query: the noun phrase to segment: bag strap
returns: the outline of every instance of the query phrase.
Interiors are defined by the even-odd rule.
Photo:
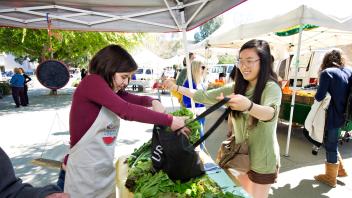
[[[224,121],[231,111],[230,107],[229,109],[228,107],[226,110],[217,120],[210,128],[198,141],[193,144],[193,147],[197,147],[199,145],[209,137],[223,121]]]
[[[228,107],[226,110],[216,121],[210,128],[198,141],[193,144],[193,147],[197,147],[199,145],[209,137],[216,129],[221,123],[224,119],[225,120],[228,115],[231,111],[230,107],[229,109]],[[225,104],[231,99],[226,97],[224,99],[215,104],[209,108],[204,112],[195,118],[195,119],[188,123],[188,124],[199,120],[205,117],[219,108]]]

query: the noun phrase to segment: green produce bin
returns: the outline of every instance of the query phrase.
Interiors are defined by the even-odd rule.
[[[311,108],[311,105],[298,103],[295,103],[294,108],[293,117],[292,122],[304,125],[305,120]],[[289,121],[290,117],[290,111],[291,103],[286,102],[282,102],[281,104],[279,118],[282,119]]]

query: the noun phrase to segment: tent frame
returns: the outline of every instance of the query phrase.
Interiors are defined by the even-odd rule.
[[[42,21],[46,21],[47,14],[38,11],[40,10],[55,9],[67,11],[75,12],[77,13],[61,15],[50,14],[50,19],[57,19],[68,22],[89,26],[115,21],[121,20],[125,20],[130,21],[163,27],[170,28],[178,31],[182,31],[182,26],[180,26],[176,19],[175,15],[173,14],[172,10],[183,10],[184,8],[201,4],[198,8],[189,19],[190,20],[183,22],[187,27],[189,24],[202,9],[210,0],[200,0],[193,2],[185,4],[177,0],[177,6],[170,6],[166,0],[163,0],[168,8],[158,9],[154,10],[145,12],[130,14],[125,16],[121,15],[108,14],[106,13],[87,10],[74,8],[65,6],[56,5],[40,6],[27,7],[4,9],[0,10],[0,13],[12,13],[12,12],[28,14],[40,17],[39,18],[29,19],[28,20],[7,16],[0,14],[0,18],[18,22],[26,24]],[[176,26],[153,22],[144,20],[136,19],[138,17],[153,14],[164,12],[166,12],[169,11],[175,22]],[[73,17],[86,16],[89,15],[93,15],[102,17],[106,17],[106,19],[98,20],[90,22],[85,21],[73,18]]]

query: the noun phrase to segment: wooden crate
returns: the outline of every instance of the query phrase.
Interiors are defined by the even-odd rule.
[[[295,103],[299,103],[303,104],[312,105],[314,102],[314,97],[305,96],[301,96],[297,95],[295,97]],[[292,96],[289,94],[283,94],[282,97],[282,102],[286,102],[291,103]]]
[[[312,105],[314,102],[314,97],[304,96],[302,96],[296,95],[295,100],[296,103],[306,104],[308,105]]]
[[[282,94],[282,101],[287,102],[291,102],[291,94]]]

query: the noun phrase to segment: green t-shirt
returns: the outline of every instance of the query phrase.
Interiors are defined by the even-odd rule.
[[[258,124],[254,127],[248,128],[248,119],[249,115],[246,113],[241,113],[237,118],[232,118],[233,128],[233,133],[238,143],[243,142],[248,136],[249,153],[251,166],[251,170],[263,174],[275,173],[278,166],[280,166],[280,161],[279,146],[276,135],[278,116],[279,109],[281,102],[282,93],[280,87],[273,81],[267,82],[262,94],[260,105],[273,107],[275,110],[275,114],[272,120],[266,121],[258,121]],[[214,104],[218,102],[215,98],[223,92],[224,96],[232,94],[234,90],[234,83],[228,84],[223,87],[205,92],[200,90],[196,91],[193,99],[198,103]],[[254,91],[253,87],[244,94],[248,98],[252,98]]]

